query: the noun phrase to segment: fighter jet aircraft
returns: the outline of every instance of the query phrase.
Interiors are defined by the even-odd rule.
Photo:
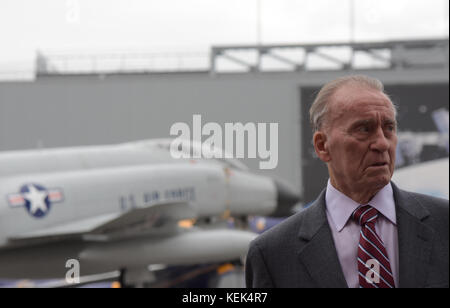
[[[0,277],[12,279],[32,279],[53,278],[62,279],[67,276],[69,262],[77,265],[81,276],[118,270],[134,272],[144,269],[150,264],[184,265],[235,260],[245,255],[249,243],[256,234],[245,230],[222,227],[222,218],[277,214],[286,216],[289,209],[300,200],[294,191],[277,180],[252,173],[241,163],[234,159],[174,159],[170,153],[171,140],[159,139],[113,145],[4,152],[0,153]],[[195,144],[190,144],[192,151],[199,150]]]

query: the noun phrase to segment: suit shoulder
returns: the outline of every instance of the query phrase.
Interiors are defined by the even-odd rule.
[[[402,193],[408,198],[403,200],[411,202],[420,204],[421,208],[425,210],[424,214],[426,214],[424,218],[423,222],[427,225],[438,231],[444,238],[448,238],[449,220],[449,200],[435,197],[428,195],[412,192],[403,191]]]
[[[433,214],[439,214],[443,215],[447,214],[447,218],[448,217],[449,209],[449,200],[419,193],[411,192],[407,192],[407,191],[404,193],[410,194],[408,195],[416,200],[423,206]]]

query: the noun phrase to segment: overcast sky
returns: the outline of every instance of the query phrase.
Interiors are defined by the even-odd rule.
[[[33,58],[37,49],[51,51],[78,52],[139,51],[143,50],[160,51],[194,51],[207,52],[210,46],[216,44],[239,44],[268,43],[345,42],[351,39],[350,21],[352,0],[0,0],[0,64],[13,65]],[[416,38],[449,38],[448,0],[354,0],[354,41],[369,41]]]

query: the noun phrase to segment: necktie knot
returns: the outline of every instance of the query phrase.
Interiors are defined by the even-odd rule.
[[[363,226],[367,224],[368,223],[375,223],[376,220],[378,216],[378,211],[374,208],[369,205],[364,205],[366,206],[361,206],[354,211],[352,215],[352,217],[359,225]]]

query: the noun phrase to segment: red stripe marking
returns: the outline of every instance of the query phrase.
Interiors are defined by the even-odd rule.
[[[22,196],[18,195],[13,195],[15,196],[9,196],[8,198],[8,202],[13,205],[21,205],[25,203],[25,199]]]
[[[51,198],[61,198],[61,193],[59,192],[52,192],[47,195]]]

